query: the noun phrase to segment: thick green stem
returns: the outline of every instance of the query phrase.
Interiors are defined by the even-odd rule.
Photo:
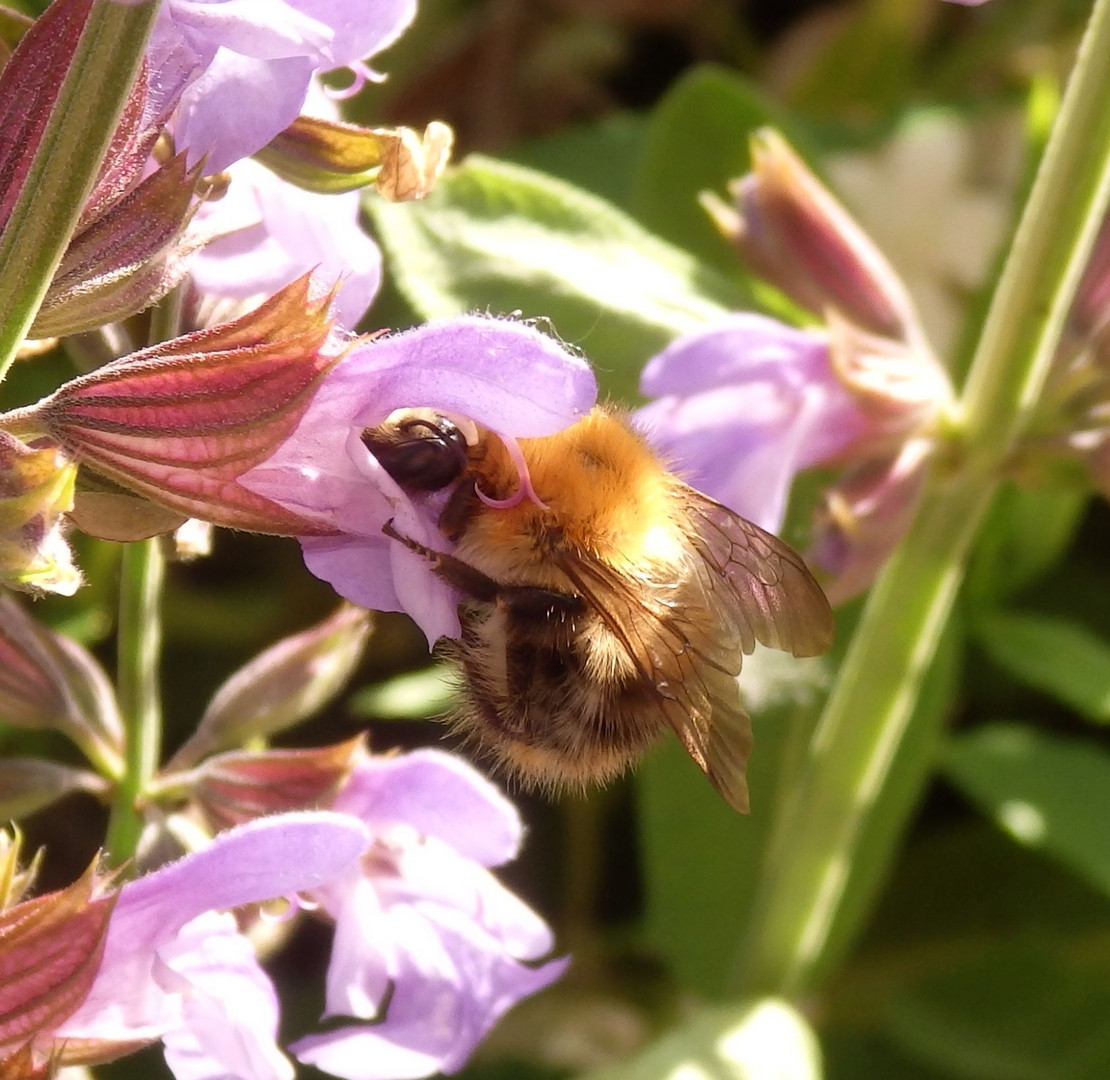
[[[158,537],[125,546],[121,571],[118,647],[117,693],[125,726],[126,766],[112,809],[106,844],[110,861],[117,865],[135,853],[142,825],[140,800],[157,769],[161,752],[161,718],[159,668],[162,632],[160,607],[165,562]]]
[[[1110,190],[1110,0],[1097,0],[1069,87],[995,295],[962,402],[964,457],[954,474],[934,482],[911,529],[873,589],[790,800],[783,806],[760,895],[745,946],[743,992],[796,994],[807,990],[829,965],[831,945],[841,949],[864,920],[873,888],[851,888],[861,879],[878,881],[875,867],[865,865],[864,852],[890,851],[914,801],[900,800],[900,814],[891,815],[882,796],[917,709],[919,693],[945,628],[977,529],[994,494],[1002,468],[1036,405]],[[927,761],[907,771],[924,783]],[[928,753],[928,741],[920,740],[921,754]]]
[[[18,200],[0,241],[0,379],[4,376],[32,322],[90,191],[142,60],[146,39],[159,5],[153,0],[131,3],[100,0],[93,7]]]

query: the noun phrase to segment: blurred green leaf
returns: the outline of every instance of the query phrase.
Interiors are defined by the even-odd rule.
[[[458,672],[452,664],[441,663],[413,672],[406,673],[360,690],[352,698],[349,704],[349,711],[357,717],[387,720],[418,720],[444,715],[457,697],[460,687]]]
[[[1073,708],[1088,719],[1100,722],[1110,721],[1110,645],[1075,622],[1045,615],[1002,612],[981,617],[976,624],[977,638],[992,660],[1023,682],[1049,694]]]
[[[510,153],[512,162],[553,175],[628,210],[635,175],[641,158],[648,121],[645,116],[628,112],[608,114],[596,123],[565,129],[515,148]]]
[[[1051,855],[1104,892],[1110,893],[1110,845],[1107,841],[1106,823],[1110,820],[1110,753],[1093,743],[1045,734],[1026,725],[996,723],[952,739],[945,757],[945,771],[949,779],[1018,842]]]
[[[921,43],[928,25],[936,16],[932,0],[867,0],[841,7],[813,37],[808,62],[798,65],[785,90],[791,104],[807,114],[836,116],[848,113],[870,120],[891,113],[908,95],[922,74]]]
[[[947,1074],[942,1075],[907,1057],[878,1033],[845,1032],[839,1031],[830,1033],[823,1030],[821,1034],[821,1044],[825,1062],[824,1080],[862,1080],[868,1078],[887,1080],[952,1080]]]
[[[966,592],[972,602],[981,608],[989,608],[1023,588],[1058,562],[1072,539],[1088,500],[1087,493],[1071,489],[1047,488],[1028,490],[1007,484],[999,493],[978,538],[969,568]]]
[[[628,216],[602,199],[538,172],[473,155],[441,181],[431,196],[421,202],[391,204],[376,198],[364,203],[376,226],[400,291],[423,317],[434,320],[480,309],[548,320],[562,339],[582,349],[592,360],[604,390],[619,397],[634,397],[642,364],[678,334],[700,328],[746,302],[743,293],[681,251],[652,236]]]
[[[792,142],[805,141],[781,109],[776,109],[757,86],[733,72],[710,64],[695,68],[677,81],[653,112],[631,205],[638,219],[664,239],[681,246],[732,278],[745,274],[737,253],[716,229],[697,200],[701,191],[711,190],[724,198],[727,184],[750,170],[749,136],[756,129],[770,124],[782,130]]]
[[[753,718],[756,747],[748,767],[752,811],[747,817],[737,814],[720,797],[675,739],[668,739],[644,761],[636,776],[646,908],[643,931],[652,949],[665,959],[681,982],[705,994],[721,996],[734,975],[736,947],[758,884],[758,870],[784,784],[807,742],[829,676],[826,664],[819,660],[801,661],[770,650],[759,650],[745,661],[741,684],[746,705]]]
[[[703,1011],[688,1024],[662,1038],[630,1062],[588,1074],[588,1080],[820,1080],[822,1074],[819,1042],[802,1016],[785,1001],[769,998],[747,1004],[735,1004]]]
[[[1110,992],[1105,971],[1088,968],[1068,956],[1014,944],[986,953],[894,997],[886,1030],[904,1050],[948,1075],[966,1080],[1101,1080],[1110,1074]]]

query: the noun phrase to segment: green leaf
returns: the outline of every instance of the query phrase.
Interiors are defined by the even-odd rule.
[[[781,128],[793,143],[799,139],[787,116],[775,109],[756,86],[731,71],[710,65],[695,68],[676,83],[653,112],[631,209],[644,224],[664,238],[683,247],[725,274],[736,277],[744,273],[738,256],[713,225],[697,200],[701,191],[710,190],[724,197],[727,183],[750,170],[749,136],[758,128],[769,125]]]
[[[1110,1029],[1105,1021],[1110,1012],[1110,993],[1105,972],[1065,955],[1021,944],[988,950],[894,998],[886,1029],[890,1038],[907,1052],[949,1076],[966,1080],[1100,1080],[1110,1074]]]
[[[980,643],[991,659],[1023,682],[1055,697],[1089,719],[1100,722],[1110,722],[1110,645],[1078,624],[1050,616],[1004,612],[981,617],[975,626]]]
[[[357,717],[385,720],[419,720],[444,715],[456,699],[459,691],[459,677],[456,669],[452,664],[441,663],[413,672],[400,675],[361,690],[354,695],[349,705],[350,711]]]
[[[588,1074],[588,1080],[765,1080],[819,1080],[822,1074],[819,1044],[814,1034],[800,1014],[784,1001],[768,998],[746,1004],[735,1004],[704,1011],[683,1027],[666,1035],[630,1062]]]
[[[823,660],[802,661],[768,650],[759,650],[746,660],[740,686],[753,719],[756,747],[748,767],[752,810],[748,816],[739,815],[724,802],[675,739],[668,739],[643,762],[637,774],[641,852],[645,894],[644,934],[650,947],[666,960],[680,982],[704,994],[720,996],[735,975],[736,943],[747,920],[758,881],[758,868],[787,778],[807,742],[828,676]]]
[[[1110,818],[1110,754],[1094,743],[1046,734],[1024,725],[997,723],[953,739],[946,754],[945,773],[952,782],[1018,842],[1052,856],[1099,889],[1110,895],[1110,846],[1107,842],[1106,823]]]
[[[648,120],[644,115],[627,112],[611,113],[595,123],[565,129],[515,148],[510,153],[514,163],[550,174],[608,200],[627,210],[643,149]]]
[[[564,340],[580,347],[593,361],[605,391],[633,398],[642,364],[677,335],[716,321],[729,309],[744,306],[746,296],[685,253],[650,235],[632,219],[602,199],[538,172],[473,155],[440,182],[435,191],[423,202],[391,204],[371,197],[364,204],[375,224],[400,291],[424,319],[444,318],[479,309],[547,319]]]

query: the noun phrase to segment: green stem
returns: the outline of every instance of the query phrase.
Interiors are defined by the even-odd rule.
[[[152,0],[132,4],[103,0],[94,5],[67,72],[55,106],[9,222],[0,237],[0,380],[4,377],[35,316],[90,191],[140,65],[146,41],[159,5]]]
[[[117,866],[135,853],[142,826],[140,801],[157,769],[161,752],[161,713],[158,669],[162,636],[160,606],[165,563],[158,537],[125,545],[121,570],[118,652],[117,693],[125,727],[126,767],[111,812],[106,844],[110,861]]]
[[[975,535],[997,487],[1002,467],[1035,408],[1110,191],[1110,0],[1097,0],[1069,87],[997,289],[961,402],[966,455],[954,475],[933,482],[911,529],[873,589],[791,797],[783,807],[746,945],[742,992],[798,994],[810,988],[864,921],[879,874],[866,860],[879,850],[888,858],[916,800],[903,797],[892,815],[888,790],[893,763],[915,777],[918,792],[928,776],[928,741],[907,739],[924,683],[949,616]],[[899,753],[911,743],[923,759],[908,770]]]

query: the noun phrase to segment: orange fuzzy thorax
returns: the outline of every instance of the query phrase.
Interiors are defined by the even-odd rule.
[[[545,585],[555,588],[566,586],[559,573],[544,562],[554,548],[578,548],[622,571],[672,561],[681,556],[681,536],[676,533],[673,480],[646,443],[620,419],[596,408],[589,416],[554,436],[520,441],[534,490],[546,509],[526,498],[510,509],[482,508],[467,528],[457,553],[471,564],[502,579],[524,578],[538,585],[536,570],[541,570]],[[501,441],[491,434],[484,442],[484,454],[474,467],[478,488],[487,496],[502,499],[515,493],[521,480]]]

